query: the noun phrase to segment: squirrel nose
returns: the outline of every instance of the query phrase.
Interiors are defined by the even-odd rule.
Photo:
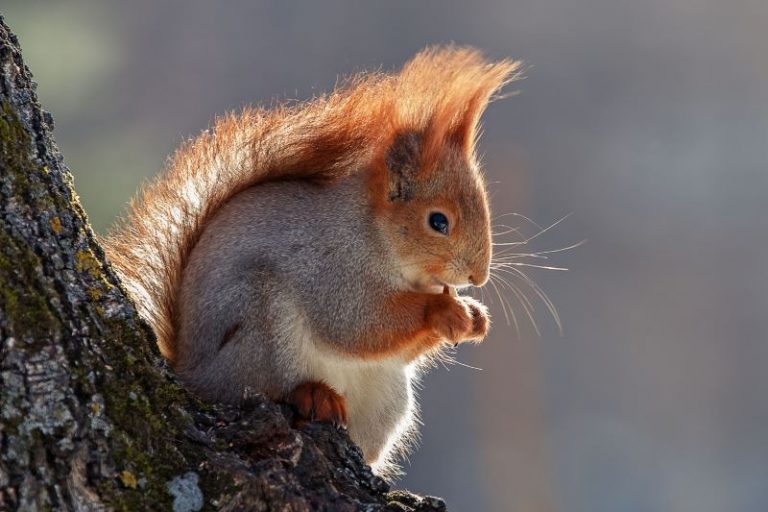
[[[485,272],[481,275],[475,274],[470,275],[468,279],[471,284],[475,286],[483,286],[487,282],[488,278],[488,274],[489,273]]]

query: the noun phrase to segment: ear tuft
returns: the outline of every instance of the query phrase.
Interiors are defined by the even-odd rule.
[[[427,48],[408,62],[396,78],[395,97],[397,124],[416,130],[424,135],[421,148],[421,165],[424,170],[433,169],[447,146],[451,146],[462,152],[469,161],[474,159],[480,117],[488,104],[507,83],[520,78],[520,62],[508,60],[489,61],[476,49],[453,46]]]
[[[489,61],[476,49],[454,46],[427,48],[410,60],[399,73],[391,75],[377,75],[348,92],[350,109],[340,112],[338,118],[345,134],[363,134],[357,148],[371,147],[369,164],[372,170],[369,183],[372,201],[376,208],[381,208],[395,201],[410,201],[418,191],[417,184],[439,169],[446,156],[458,154],[470,164],[476,163],[475,146],[479,131],[480,118],[488,103],[495,98],[504,85],[520,77],[520,63],[512,60]],[[358,113],[351,107],[366,106],[362,113]]]

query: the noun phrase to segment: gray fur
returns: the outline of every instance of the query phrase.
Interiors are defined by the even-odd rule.
[[[204,398],[237,403],[250,391],[261,392],[274,399],[284,398],[296,385],[309,380],[323,380],[347,398],[350,436],[360,445],[369,461],[382,460],[392,445],[394,434],[409,430],[414,411],[411,384],[412,367],[400,359],[368,361],[342,353],[363,336],[390,322],[377,308],[378,298],[401,287],[393,260],[370,218],[361,175],[328,186],[301,181],[263,184],[240,193],[217,212],[192,251],[183,275],[176,369],[184,382]]]

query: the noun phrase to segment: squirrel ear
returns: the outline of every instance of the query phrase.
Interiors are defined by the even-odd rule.
[[[468,159],[473,158],[480,117],[488,98],[480,94],[476,94],[459,106],[448,102],[431,120],[426,130],[420,149],[420,164],[425,169],[434,169],[448,148],[457,150]]]
[[[447,139],[457,146],[466,155],[472,154],[476,138],[480,115],[487,100],[486,98],[481,98],[476,95],[467,102],[464,109],[460,112],[458,120],[451,128],[447,134]]]
[[[385,157],[389,186],[388,196],[390,201],[409,201],[413,195],[413,187],[421,165],[420,151],[422,143],[421,136],[414,132],[410,131],[397,134],[387,151]]]

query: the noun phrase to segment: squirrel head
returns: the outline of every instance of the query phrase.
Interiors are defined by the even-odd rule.
[[[463,287],[468,285],[483,286],[488,279],[492,247],[488,201],[483,178],[474,161],[467,158],[461,146],[445,140],[436,155],[428,156],[430,143],[429,134],[406,132],[396,135],[383,156],[382,174],[387,177],[371,192],[375,194],[374,207],[378,226],[394,257],[397,269],[401,275],[415,290],[439,292],[446,286]]]
[[[489,62],[475,49],[455,47],[435,48],[423,50],[386,84],[385,93],[378,92],[377,97],[384,98],[371,126],[378,134],[369,180],[369,198],[377,224],[404,280],[417,290],[440,292],[445,285],[460,287],[468,285],[483,286],[488,279],[492,248],[489,207],[485,183],[474,153],[480,116],[495,93],[505,84],[517,78],[520,63],[508,60]]]

